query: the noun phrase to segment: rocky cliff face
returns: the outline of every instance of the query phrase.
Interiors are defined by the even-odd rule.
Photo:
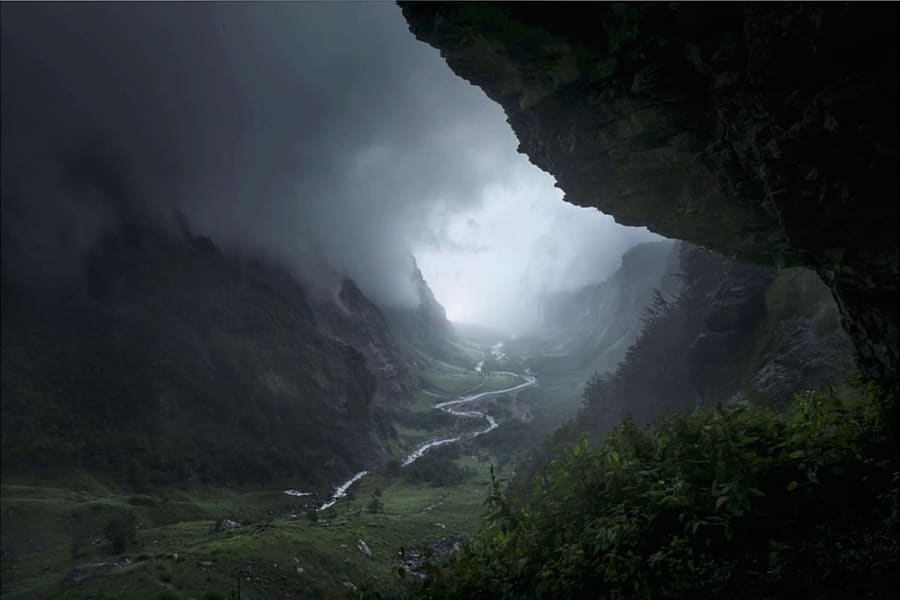
[[[416,316],[419,325],[417,329],[420,337],[425,343],[435,344],[456,337],[452,325],[448,320],[444,307],[438,302],[419,268],[415,264],[412,277],[419,299],[419,303]]]
[[[387,322],[380,308],[367,298],[352,280],[344,279],[330,297],[313,302],[313,307],[320,329],[329,336],[356,349],[365,357],[367,366],[377,381],[377,391],[380,397],[389,403],[405,397],[414,384],[392,336]]]
[[[588,386],[585,414],[594,433],[605,431],[627,414],[642,422],[694,406],[750,400],[783,405],[794,394],[844,380],[855,375],[851,342],[839,323],[838,310],[826,286],[810,271],[801,267],[781,270],[732,260],[683,242],[679,247],[682,288],[675,302],[655,303],[646,314],[642,332],[613,375],[597,379]]]
[[[452,325],[447,318],[445,309],[436,299],[418,267],[413,260],[413,269],[410,275],[417,294],[417,303],[413,306],[396,306],[382,307],[391,331],[400,346],[412,351],[409,356],[414,356],[417,350],[433,357],[453,363],[459,362],[458,352],[452,343],[456,336]]]
[[[534,164],[554,175],[570,203],[596,207],[628,225],[644,225],[667,237],[683,239],[733,257],[779,267],[803,265],[816,270],[833,292],[865,375],[895,384],[897,363],[898,191],[896,170],[898,128],[897,5],[759,3],[755,4],[627,3],[573,5],[400,3],[414,35],[439,49],[450,67],[502,105],[524,151]]]
[[[674,276],[677,271],[676,242],[662,241],[638,245],[623,255],[621,267],[605,281],[585,287],[577,291],[556,293],[548,296],[543,303],[544,322],[541,333],[542,341],[537,345],[541,352],[540,367],[582,371],[586,381],[593,373],[613,371],[640,332],[642,326],[641,313],[650,304],[655,289],[670,298],[677,292],[678,282]],[[523,342],[513,342],[508,345],[514,353],[527,354]]]

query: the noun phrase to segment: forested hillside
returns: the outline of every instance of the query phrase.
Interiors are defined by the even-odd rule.
[[[84,270],[64,282],[38,288],[4,270],[2,324],[2,457],[5,482],[19,477],[61,475],[72,469],[92,470],[133,486],[191,480],[213,483],[246,483],[288,478],[327,485],[377,456],[373,404],[376,382],[360,352],[320,331],[304,290],[285,272],[273,265],[226,256],[205,238],[134,224],[108,236],[84,257]]]
[[[783,405],[793,394],[851,378],[856,374],[850,341],[841,327],[836,306],[827,288],[809,271],[802,269],[781,270],[739,263],[685,243],[680,248],[681,279],[683,286],[676,299],[659,294],[644,313],[643,329],[637,343],[629,349],[615,374],[595,377],[585,392],[585,415],[594,431],[610,428],[627,415],[641,424],[686,408],[750,400]]]
[[[542,305],[543,320],[534,340],[528,338],[507,344],[510,350],[531,359],[533,368],[549,372],[568,371],[582,375],[614,370],[640,332],[642,310],[651,303],[655,289],[669,297],[673,296],[679,287],[677,242],[667,240],[636,245],[622,256],[620,268],[604,281],[571,291],[547,294]]]
[[[898,468],[895,425],[891,420],[896,391],[862,383],[854,367],[851,348],[827,289],[807,271],[770,269],[737,263],[691,245],[681,246],[682,287],[676,299],[658,294],[645,312],[642,332],[614,373],[596,376],[586,388],[581,412],[520,466],[509,484],[495,479],[481,530],[455,558],[428,566],[424,589],[430,598],[674,598],[697,597],[746,598],[883,598],[896,589]]]
[[[495,480],[481,529],[457,556],[425,568],[424,594],[430,598],[790,598],[891,598],[897,589],[898,466],[893,424],[884,418],[890,401],[883,390],[869,388],[838,394],[830,392],[806,394],[788,403],[786,412],[754,405],[738,405],[716,409],[695,409],[643,429],[628,419],[608,435],[602,446],[578,442],[540,470],[526,493],[505,491],[501,481]]]

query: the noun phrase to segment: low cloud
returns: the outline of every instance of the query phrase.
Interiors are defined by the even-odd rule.
[[[495,320],[510,293],[530,277],[556,289],[602,277],[627,245],[648,235],[626,233],[603,217],[573,218],[551,181],[515,152],[516,141],[501,112],[481,91],[453,75],[434,49],[413,39],[396,5],[384,3],[160,4],[2,4],[2,176],[4,249],[15,249],[3,266],[31,273],[64,271],[91,242],[125,218],[165,219],[176,211],[222,246],[274,256],[306,277],[331,271],[353,276],[367,293],[383,303],[411,303],[410,258],[414,253],[442,302],[485,306],[469,315],[476,320]],[[520,248],[526,238],[535,244],[532,257]],[[551,262],[545,249],[557,244],[559,255]],[[480,272],[467,265],[474,256],[485,268]],[[458,221],[469,231],[465,236],[456,231]],[[514,199],[519,209],[506,210]]]

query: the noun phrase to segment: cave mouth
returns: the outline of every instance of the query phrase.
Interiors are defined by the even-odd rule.
[[[813,268],[834,294],[864,374],[890,391],[896,388],[898,309],[898,181],[895,165],[898,148],[897,5],[786,5],[724,6],[631,4],[580,5],[562,13],[543,5],[486,7],[400,2],[415,37],[439,49],[448,66],[500,104],[530,161],[553,175],[571,203],[598,208],[626,225],[645,225],[652,231],[759,264]]]

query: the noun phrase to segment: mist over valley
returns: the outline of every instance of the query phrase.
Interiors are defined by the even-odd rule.
[[[896,5],[678,4],[299,3],[3,3],[0,7],[0,209],[2,474],[0,551],[3,600],[46,598],[888,598],[897,594],[897,119]]]

